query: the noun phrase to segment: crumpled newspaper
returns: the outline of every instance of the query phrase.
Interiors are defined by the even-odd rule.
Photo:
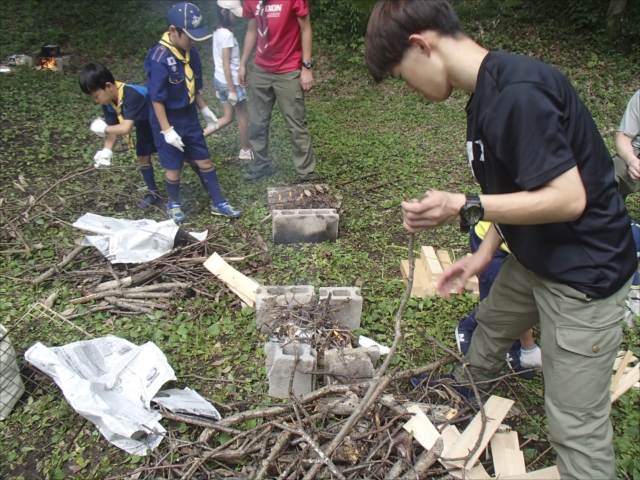
[[[634,316],[640,316],[640,289],[632,288],[629,292],[627,296],[626,303],[627,308],[624,319],[627,324],[631,329],[635,328]]]
[[[60,388],[72,408],[79,414],[94,424],[109,442],[134,455],[142,456],[159,445],[166,431],[159,423],[163,415],[151,409],[150,401],[167,381],[176,379],[174,372],[162,351],[152,341],[140,346],[114,336],[76,342],[57,347],[47,347],[38,342],[25,352],[25,359],[53,379]]]
[[[172,220],[158,222],[148,219],[136,220],[118,219],[87,213],[78,219],[72,226],[98,234],[91,236],[86,236],[83,241],[83,245],[96,247],[111,263],[142,263],[151,261],[173,250],[175,238],[180,227]],[[201,242],[207,237],[208,231],[198,233],[188,232],[192,236]]]

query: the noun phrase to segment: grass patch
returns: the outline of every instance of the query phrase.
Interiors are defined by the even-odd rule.
[[[241,181],[243,170],[235,159],[240,146],[235,126],[207,139],[225,195],[245,213],[237,222],[212,218],[208,213],[208,198],[191,171],[184,171],[182,193],[189,229],[218,228],[221,243],[234,245],[242,238],[265,238],[270,250],[266,261],[250,258],[237,267],[265,284],[353,285],[360,280],[365,301],[361,332],[385,344],[392,343],[394,315],[405,287],[400,280],[399,261],[406,257],[407,233],[402,229],[399,205],[403,195],[419,196],[429,188],[478,193],[466,161],[464,108],[469,96],[458,91],[444,104],[429,104],[408,93],[405,85],[393,80],[377,87],[370,79],[362,62],[362,41],[348,45],[324,45],[315,53],[317,86],[307,97],[308,120],[318,161],[318,172],[342,197],[340,237],[336,244],[273,246],[266,208],[266,187],[283,185],[295,178],[288,134],[276,109],[271,131],[271,151],[276,161],[277,175],[250,185]],[[101,141],[87,129],[91,120],[102,113],[89,97],[80,93],[75,75],[22,69],[0,76],[0,137],[2,249],[17,248],[20,242],[5,222],[20,215],[34,198],[65,176],[90,168]],[[254,312],[240,307],[224,292],[217,303],[199,298],[174,301],[177,314],[169,318],[138,316],[115,318],[104,311],[78,323],[94,335],[115,334],[138,344],[153,340],[166,354],[177,374],[223,379],[217,383],[186,376],[177,382],[220,401],[267,403],[262,345],[267,337],[256,332]],[[34,278],[73,248],[81,233],[69,225],[85,212],[137,219],[144,215],[135,205],[143,185],[134,157],[120,142],[112,168],[97,170],[59,184],[16,226],[34,248],[31,253],[0,256],[0,320],[8,326],[17,321],[33,301],[60,289],[55,311],[63,311],[79,293],[76,284],[61,276],[36,288],[5,277]],[[130,0],[105,5],[77,0],[71,10],[60,0],[30,1],[3,3],[1,56],[38,49],[41,43],[54,42],[87,60],[105,62],[120,80],[143,84],[142,59],[161,35],[170,1]],[[636,87],[640,69],[631,57],[604,51],[601,47],[540,22],[527,5],[497,14],[481,8],[483,2],[458,2],[465,29],[488,48],[503,48],[538,57],[560,68],[568,76],[590,109],[610,151],[622,112]],[[0,425],[0,471],[5,478],[100,478],[129,471],[145,460],[117,451],[56,396],[44,390]],[[475,306],[469,296],[450,299],[410,300],[403,325],[406,338],[394,362],[403,367],[421,365],[434,359],[421,334],[426,332],[453,348],[455,324]],[[512,379],[501,393],[516,400],[523,413],[512,425],[522,434],[537,433],[541,440],[528,444],[525,454],[530,462],[547,448],[541,378],[526,383]],[[639,464],[637,395],[628,394],[612,408],[619,478],[638,478]],[[452,226],[420,234],[416,241],[464,255],[468,250],[468,238]],[[212,88],[211,46],[206,42],[199,46],[205,66],[205,98],[217,115],[223,113]],[[183,424],[163,422],[176,437],[194,440],[198,433]],[[639,329],[625,332],[625,346],[640,354]],[[640,218],[640,202],[633,196],[627,201],[631,217]],[[201,5],[207,26],[213,24],[212,1]],[[146,218],[165,220],[162,209],[144,212]],[[87,258],[82,256],[69,269],[81,269]],[[543,467],[554,458],[547,454],[535,467]],[[162,185],[161,168],[157,168],[157,181]],[[209,292],[219,293],[213,283]]]

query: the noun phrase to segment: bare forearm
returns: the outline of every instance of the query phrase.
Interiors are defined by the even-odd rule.
[[[578,169],[575,167],[552,180],[537,190],[497,195],[481,195],[481,202],[485,210],[484,219],[491,222],[515,225],[528,225],[574,221],[581,216],[586,206],[586,193]]]
[[[303,62],[310,62],[312,58],[312,30],[309,15],[300,20],[302,48]]]
[[[197,92],[195,96],[195,100],[198,107],[201,110],[207,106],[200,92]]]
[[[617,132],[615,143],[617,153],[628,165],[637,158],[634,153],[634,150],[632,144],[632,139],[622,132]]]
[[[502,243],[502,239],[499,235],[495,227],[492,225],[488,230],[486,235],[479,247],[477,251],[478,254],[485,255],[489,258],[492,258]]]
[[[160,124],[161,131],[167,131],[171,126],[169,122],[167,117],[165,108],[163,102],[157,102],[153,101],[152,104],[155,113],[158,120],[159,126]]]
[[[104,148],[106,148],[113,151],[115,144],[117,140],[117,135],[113,133],[108,132],[104,142]]]
[[[236,93],[235,87],[233,81],[230,64],[231,48],[225,48],[222,55],[224,76],[230,93]]]
[[[257,35],[257,23],[256,19],[250,19],[245,36],[244,46],[241,61],[241,66],[246,67],[250,58],[254,51],[256,45]]]

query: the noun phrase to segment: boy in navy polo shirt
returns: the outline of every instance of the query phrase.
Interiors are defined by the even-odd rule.
[[[146,208],[156,203],[160,199],[154,177],[154,170],[150,160],[150,155],[156,151],[149,121],[149,105],[146,88],[136,85],[126,84],[115,81],[113,74],[101,64],[92,63],[85,66],[81,71],[79,77],[80,88],[86,94],[91,95],[96,102],[102,105],[106,121],[98,118],[92,122],[90,129],[99,136],[105,138],[104,148],[94,156],[95,166],[109,165],[113,154],[113,149],[118,135],[124,135],[128,137],[135,125],[137,137],[135,144],[141,173],[149,191],[138,205],[142,208]],[[129,143],[132,148],[132,142],[129,137]]]
[[[167,18],[169,27],[158,44],[151,49],[145,61],[145,70],[147,74],[147,87],[152,106],[150,121],[161,164],[166,170],[165,180],[169,202],[167,206],[169,217],[178,222],[185,221],[179,198],[180,176],[185,159],[197,174],[212,199],[211,212],[216,215],[239,217],[241,212],[229,204],[222,195],[215,170],[212,164],[198,117],[198,109],[207,123],[208,130],[217,126],[217,118],[206,105],[200,93],[202,86],[202,70],[200,58],[193,42],[207,39],[213,36],[202,25],[202,16],[197,6],[187,2],[180,2],[169,10]]]

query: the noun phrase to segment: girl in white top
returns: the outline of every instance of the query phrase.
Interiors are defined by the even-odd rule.
[[[224,116],[218,119],[217,128],[207,129],[203,133],[207,136],[222,129],[233,122],[235,112],[238,117],[238,128],[241,145],[241,149],[238,158],[242,160],[251,160],[252,157],[248,139],[248,111],[246,99],[247,95],[245,89],[238,85],[238,73],[240,65],[240,55],[238,43],[233,32],[233,28],[242,14],[242,6],[240,0],[217,0],[217,26],[213,36],[213,57],[215,69],[214,82],[216,93],[223,106]]]

